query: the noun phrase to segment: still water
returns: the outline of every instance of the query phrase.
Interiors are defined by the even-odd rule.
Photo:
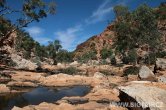
[[[65,88],[52,88],[40,87],[30,90],[29,92],[16,94],[9,94],[1,96],[0,97],[0,110],[11,110],[14,106],[23,107],[29,105],[36,105],[41,103],[42,102],[48,102],[53,103],[57,101],[66,96],[83,96],[90,92],[91,88],[87,86],[73,86],[75,87]]]

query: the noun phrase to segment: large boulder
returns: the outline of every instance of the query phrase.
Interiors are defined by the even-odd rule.
[[[157,58],[156,63],[156,69],[161,69],[165,70],[166,68],[166,59],[161,58]]]
[[[153,82],[153,83],[146,81],[132,81],[134,82],[130,82],[123,86],[118,87],[120,91],[120,95],[119,96],[122,102],[128,102],[128,104],[134,104],[137,106],[130,106],[131,110],[143,110],[141,109],[148,110],[166,110],[166,85],[163,83],[159,83]]]
[[[149,78],[154,77],[154,73],[146,66],[142,66],[139,71],[139,76],[141,79],[145,79]]]
[[[11,58],[14,63],[15,63],[15,67],[18,69],[31,70],[36,70],[37,66],[38,68],[37,64],[25,59],[20,56],[16,54],[11,54]]]

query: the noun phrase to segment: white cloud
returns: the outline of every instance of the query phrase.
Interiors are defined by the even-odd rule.
[[[119,0],[115,1],[111,0],[104,0],[104,2],[93,12],[91,16],[86,19],[85,22],[82,22],[81,25],[77,25],[73,27],[69,28],[65,29],[67,30],[62,31],[58,31],[53,34],[56,36],[56,39],[60,40],[63,47],[63,49],[67,49],[67,50],[71,51],[76,48],[77,45],[83,42],[88,39],[88,38],[92,36],[93,35],[82,35],[81,33],[84,29],[86,25],[82,25],[85,23],[86,24],[91,24],[96,23],[101,21],[106,20],[109,14],[111,15],[113,11],[113,7],[116,5],[121,4],[125,5],[127,3],[126,0]]]
[[[29,33],[31,37],[33,37],[34,40],[37,41],[42,44],[46,44],[49,42],[47,41],[51,41],[53,40],[47,37],[43,37],[44,33],[45,35],[45,30],[43,28],[36,26],[32,26],[34,27],[29,27],[24,29]]]
[[[35,37],[34,40],[39,42],[41,44],[46,44],[50,41],[54,41],[53,40],[49,38],[39,37]]]
[[[95,23],[103,20],[107,15],[107,14],[111,12],[113,8],[111,4],[110,6],[110,0],[105,0],[92,14],[88,19],[87,18],[85,22],[88,24]]]
[[[91,24],[99,22],[105,20],[109,19],[107,18],[109,14],[111,15],[113,11],[113,7],[116,5],[120,4],[125,5],[127,2],[127,0],[119,0],[115,1],[111,0],[105,0],[92,14],[90,17],[85,20],[85,21],[87,24]]]
[[[64,49],[71,50],[73,49],[73,45],[78,39],[79,34],[82,29],[82,26],[81,25],[77,25],[77,26],[70,28],[69,28],[64,31],[59,31],[55,32],[56,39],[60,40],[62,45]]]
[[[34,27],[30,27],[25,30],[28,31],[30,35],[34,37],[40,35],[44,32],[44,29],[41,28],[36,26],[32,26]]]

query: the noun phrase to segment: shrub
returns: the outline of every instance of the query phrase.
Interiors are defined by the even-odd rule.
[[[60,72],[64,73],[65,74],[73,75],[78,73],[80,71],[75,67],[67,67],[69,68],[61,69],[60,68]]]
[[[112,49],[105,49],[105,48],[101,50],[101,55],[102,59],[106,59],[112,56],[113,52]]]
[[[99,72],[107,76],[108,75],[115,75],[109,70],[100,70]]]
[[[86,63],[90,60],[95,60],[96,58],[96,51],[89,51],[91,52],[87,52],[81,56],[80,56],[77,58],[80,63]]]
[[[68,50],[61,50],[57,53],[56,58],[57,62],[66,63],[74,61],[73,60],[73,53],[71,52],[66,51]]]
[[[137,75],[139,72],[139,67],[133,66],[131,66],[127,68],[124,70],[124,72],[123,76],[133,75]]]
[[[122,61],[124,64],[128,64],[129,62],[129,57],[127,56],[123,56]]]
[[[145,57],[145,61],[143,62],[146,64],[150,64],[148,63],[152,64],[155,64],[156,58],[156,54],[154,53],[149,53],[149,55]]]
[[[160,52],[159,52],[156,54],[157,58],[162,58],[166,57],[166,51],[162,51]]]
[[[111,63],[112,65],[116,65],[117,64],[116,59],[114,56],[112,59],[111,57]]]
[[[137,54],[135,50],[134,49],[129,51],[127,56],[125,55],[122,60],[124,64],[135,63],[137,59]]]

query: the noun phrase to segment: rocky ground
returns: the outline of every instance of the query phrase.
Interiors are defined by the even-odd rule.
[[[78,85],[88,85],[92,87],[92,90],[86,95],[82,97],[65,97],[58,101],[54,103],[50,103],[44,102],[38,105],[29,105],[25,107],[21,108],[15,106],[12,110],[55,110],[67,109],[70,110],[90,110],[94,109],[99,110],[129,110],[127,109],[136,110],[144,110],[142,109],[151,110],[166,110],[166,63],[165,59],[158,59],[156,63],[155,72],[157,73],[153,74],[154,68],[145,66],[141,66],[138,75],[130,75],[124,76],[124,70],[132,65],[126,65],[119,67],[112,66],[106,65],[92,65],[80,64],[76,62],[72,63],[68,65],[58,64],[57,66],[43,65],[41,71],[30,71],[20,70],[4,67],[6,66],[1,65],[0,88],[0,94],[12,93],[17,92],[27,92],[23,91],[16,90],[12,87],[32,87],[34,88],[39,86],[54,87],[68,87]],[[70,75],[62,73],[54,74],[49,74],[50,70],[52,73],[58,70],[66,68],[71,66],[75,67],[80,70],[78,75]],[[128,105],[115,106],[115,104],[120,104],[127,103]],[[134,104],[138,105],[140,106],[134,106]]]

